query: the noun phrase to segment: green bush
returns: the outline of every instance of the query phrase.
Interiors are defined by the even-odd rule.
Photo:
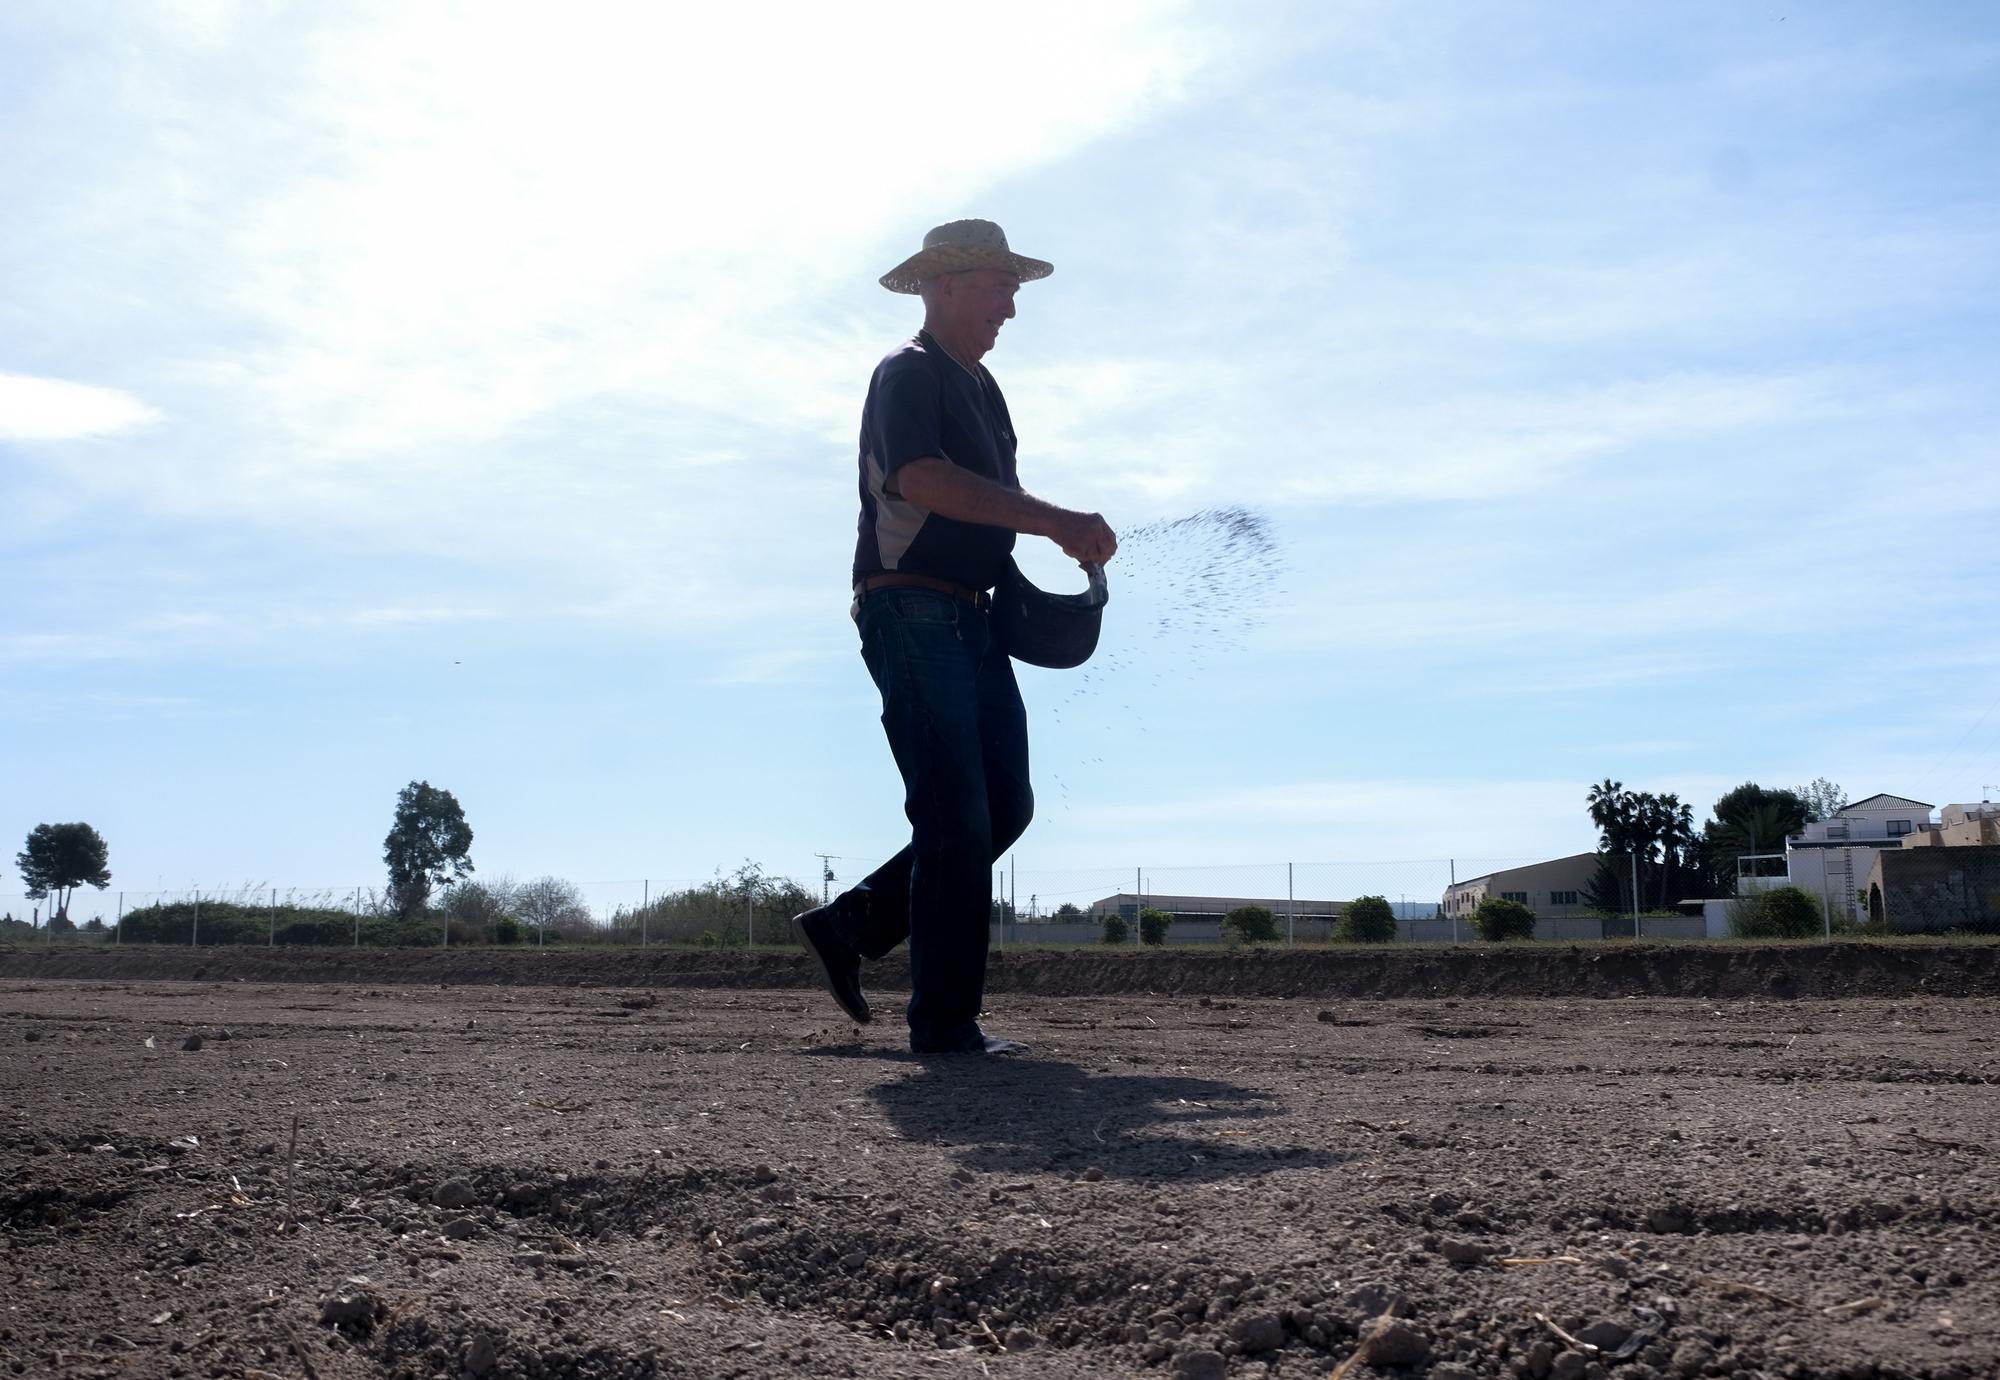
[[[523,935],[522,927],[519,921],[510,916],[503,916],[493,922],[492,930],[493,942],[500,945],[512,945],[521,942]]]
[[[1165,943],[1168,931],[1175,919],[1171,913],[1151,907],[1145,907],[1140,912],[1139,918],[1140,938],[1143,945],[1160,946]]]
[[[1729,908],[1730,929],[1734,937],[1747,939],[1804,938],[1820,935],[1826,926],[1819,903],[1801,889],[1790,885],[1738,898]]]
[[[1222,926],[1225,933],[1233,933],[1240,943],[1274,942],[1278,937],[1275,915],[1268,907],[1251,905],[1237,908],[1224,915]]]
[[[1343,942],[1356,943],[1381,943],[1393,941],[1397,933],[1396,917],[1390,903],[1382,896],[1361,896],[1345,907],[1336,926],[1335,937]]]
[[[275,935],[275,942],[280,945],[350,945],[354,942],[355,926],[352,916],[335,912],[320,917],[290,918],[281,909]]]
[[[420,910],[405,918],[389,910],[363,917],[360,932],[362,945],[388,947],[436,947],[441,941],[441,923],[437,915]],[[352,921],[350,916],[348,942],[352,941]]]
[[[1126,942],[1130,933],[1129,925],[1122,915],[1114,913],[1105,915],[1103,919],[1101,942],[1108,945],[1118,945]]]
[[[1530,908],[1520,903],[1502,898],[1490,897],[1481,901],[1472,913],[1471,925],[1481,940],[1500,942],[1516,939],[1529,939],[1533,937],[1537,917]]]
[[[253,908],[222,901],[204,900],[171,902],[136,908],[124,915],[120,924],[121,943],[161,943],[185,945],[197,941],[204,945],[268,943],[273,913],[267,908]],[[281,909],[278,916],[289,923],[291,916]]]

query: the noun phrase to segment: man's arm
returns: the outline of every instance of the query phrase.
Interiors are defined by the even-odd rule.
[[[1055,541],[1070,558],[1086,564],[1101,564],[1112,558],[1118,546],[1114,533],[1100,515],[1061,508],[1022,490],[1009,488],[942,459],[927,457],[909,462],[895,471],[895,485],[905,499],[927,510],[953,520],[1002,527],[1023,534],[1043,536]]]

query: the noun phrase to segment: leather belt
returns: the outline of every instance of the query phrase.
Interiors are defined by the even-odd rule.
[[[907,572],[888,572],[865,577],[857,583],[857,594],[864,594],[878,589],[899,587],[918,588],[947,594],[982,609],[990,608],[991,597],[989,592],[968,587],[941,578]]]

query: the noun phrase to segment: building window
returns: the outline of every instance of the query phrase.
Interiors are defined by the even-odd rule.
[[[1502,899],[1515,902],[1524,905],[1528,905],[1528,892],[1513,892],[1502,892]]]
[[[1550,895],[1550,903],[1554,906],[1575,906],[1579,904],[1579,892],[1572,890],[1567,891],[1552,891]]]
[[[1913,832],[1912,820],[1889,820],[1888,825],[1888,836],[1893,837],[1899,837],[1907,835]]]

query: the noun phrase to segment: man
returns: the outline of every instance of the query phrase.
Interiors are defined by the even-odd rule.
[[[798,919],[839,1006],[858,1023],[872,1019],[859,979],[860,959],[881,957],[908,938],[911,964],[910,1043],[916,1053],[1016,1054],[1027,1046],[987,1036],[978,1024],[988,947],[990,867],[1024,830],[1032,815],[1025,715],[1009,657],[992,634],[989,592],[1000,578],[1019,533],[1047,537],[1078,563],[1101,564],[1116,552],[1116,537],[1100,515],[1064,509],[1022,491],[1016,475],[1016,439],[1002,392],[981,362],[1014,312],[1018,287],[1053,272],[1051,264],[1011,253],[999,225],[966,219],[931,229],[919,251],[880,279],[888,290],[922,296],[925,327],[877,365],[864,408],[859,453],[861,509],[852,605],[865,663],[882,696],[882,722],[904,782],[912,842],[857,886]]]

